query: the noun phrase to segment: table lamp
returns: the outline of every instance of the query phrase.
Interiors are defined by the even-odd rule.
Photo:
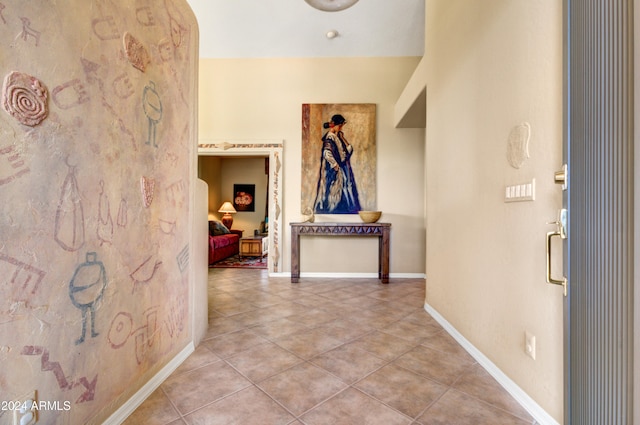
[[[231,203],[231,202],[227,201],[222,204],[222,205],[218,211],[224,213],[224,214],[221,221],[230,230],[233,222],[233,218],[231,214],[237,212]]]

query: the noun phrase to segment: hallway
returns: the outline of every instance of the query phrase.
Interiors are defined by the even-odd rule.
[[[356,424],[407,425],[460,424],[532,424],[532,417],[424,311],[424,279],[392,279],[388,286],[373,279],[339,279],[303,278],[299,284],[291,284],[289,278],[269,278],[265,270],[233,269],[209,269],[209,328],[206,338],[190,357],[124,422],[128,425],[141,424],[171,425],[286,424],[299,425]]]

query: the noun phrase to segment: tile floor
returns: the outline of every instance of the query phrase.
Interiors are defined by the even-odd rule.
[[[533,418],[424,311],[424,281],[420,279],[394,279],[386,286],[373,279],[340,279],[302,278],[299,284],[291,284],[289,278],[269,278],[265,270],[230,269],[209,269],[209,328],[206,338],[190,357],[128,418],[125,424],[190,425],[260,424],[323,425],[383,424],[432,425],[533,424]]]

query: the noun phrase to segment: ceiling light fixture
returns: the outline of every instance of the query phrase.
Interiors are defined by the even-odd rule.
[[[354,5],[359,0],[305,0],[309,5],[319,10],[332,12],[335,11],[340,11],[348,8]]]

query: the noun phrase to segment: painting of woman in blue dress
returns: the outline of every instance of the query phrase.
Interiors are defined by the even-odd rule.
[[[330,121],[322,125],[327,130],[322,139],[322,147],[320,161],[320,167],[314,206],[314,213],[331,213],[350,214],[357,213],[361,208],[356,182],[351,164],[351,157],[354,152],[354,148],[346,139],[343,128],[348,122],[340,113],[332,116]]]
[[[302,104],[301,195],[301,213],[303,217],[319,215],[321,220],[332,220],[331,215],[357,215],[359,210],[376,210],[376,159],[376,105],[364,103],[325,103],[323,104]],[[334,217],[339,221],[350,217]]]

